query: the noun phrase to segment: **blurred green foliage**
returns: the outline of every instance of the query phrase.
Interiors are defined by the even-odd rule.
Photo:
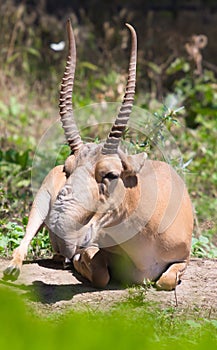
[[[1,347],[20,350],[32,349],[67,349],[73,346],[83,349],[117,349],[169,349],[174,348],[184,350],[215,349],[217,341],[217,322],[213,319],[203,319],[193,320],[177,314],[175,310],[168,308],[163,311],[143,301],[143,308],[137,308],[130,302],[117,305],[115,309],[108,312],[103,312],[90,310],[85,312],[75,312],[71,311],[63,314],[55,315],[50,314],[42,318],[26,308],[20,298],[6,288],[0,287],[0,294],[1,305],[0,312],[1,329],[0,334]]]

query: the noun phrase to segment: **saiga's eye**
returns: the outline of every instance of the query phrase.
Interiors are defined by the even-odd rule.
[[[119,178],[119,174],[112,172],[107,173],[105,176],[104,174],[104,179],[107,178],[105,179],[111,180],[118,179]]]

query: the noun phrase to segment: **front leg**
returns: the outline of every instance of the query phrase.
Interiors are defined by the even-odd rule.
[[[50,205],[50,194],[43,188],[39,190],[39,191],[36,197],[31,210],[27,226],[25,235],[20,244],[18,248],[16,248],[12,254],[13,258],[7,268],[3,271],[4,279],[8,280],[12,280],[12,281],[17,279],[20,273],[23,262],[27,254],[29,245],[34,236],[36,235],[40,228],[43,224],[48,214]]]
[[[108,269],[108,264],[107,260],[106,253],[101,250],[98,247],[92,246],[78,250],[73,258],[73,263],[74,267],[78,273],[91,282],[94,287],[99,288],[104,288],[108,283],[110,279],[110,275]]]

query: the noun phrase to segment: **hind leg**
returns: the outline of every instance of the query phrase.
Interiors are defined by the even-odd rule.
[[[104,288],[108,283],[110,279],[106,255],[103,251],[96,247],[88,247],[83,249],[79,249],[76,253],[73,259],[73,264],[76,271],[92,283],[93,286],[99,288]]]
[[[160,277],[157,281],[156,284],[156,288],[159,290],[165,290],[170,291],[175,289],[177,285],[181,282],[181,277],[184,273],[187,267],[188,262],[186,261],[178,263],[174,263],[171,265],[169,267]]]

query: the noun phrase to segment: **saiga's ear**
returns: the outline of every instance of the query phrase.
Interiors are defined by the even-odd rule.
[[[73,155],[71,155],[66,159],[63,170],[66,174],[67,179],[72,173],[74,169],[75,160],[75,156]]]
[[[133,155],[127,155],[121,152],[119,155],[120,155],[121,160],[123,168],[123,172],[125,176],[132,176],[136,175],[140,171],[144,164],[146,159],[147,159],[147,155],[145,152]]]

